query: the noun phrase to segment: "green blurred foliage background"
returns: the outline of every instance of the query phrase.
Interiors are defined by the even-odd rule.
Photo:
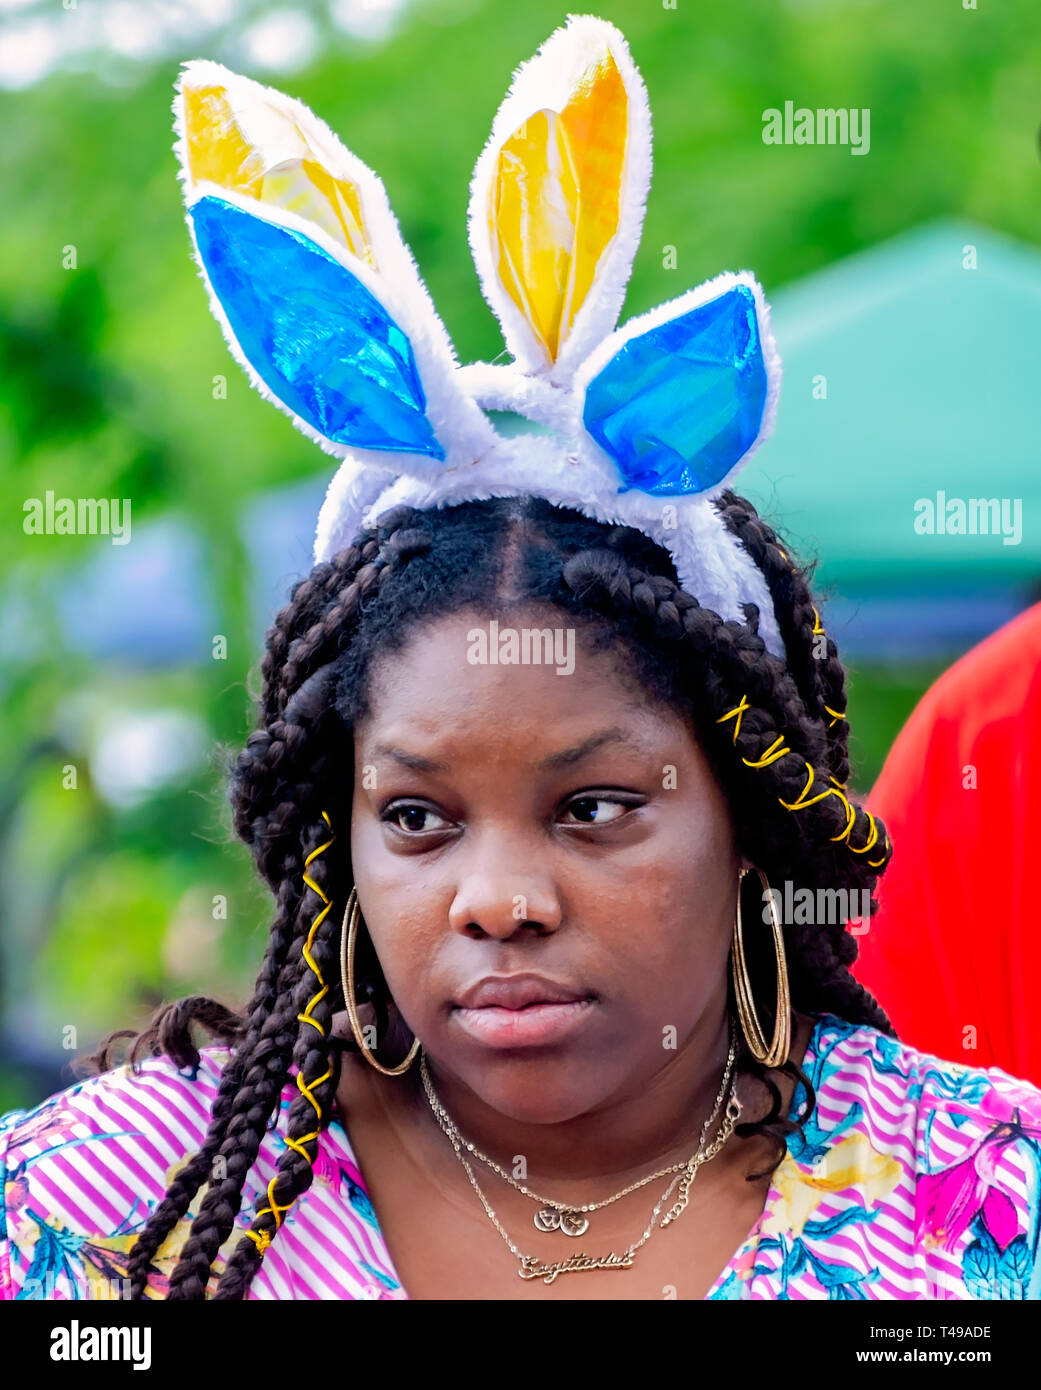
[[[236,22],[102,77],[103,56],[2,95],[4,217],[0,229],[0,465],[3,738],[0,742],[0,1111],[54,1089],[62,1063],[111,1028],[143,1025],[157,1000],[202,990],[238,1003],[247,992],[267,935],[268,903],[242,848],[231,844],[224,801],[223,760],[251,728],[250,688],[261,650],[250,610],[250,559],[237,524],[246,501],[268,488],[331,476],[332,462],[247,387],[210,316],[190,255],[171,146],[170,102],[178,61],[203,55],[235,64]],[[915,0],[734,0],[714,7],[689,0],[600,0],[596,12],[623,28],[649,89],[655,129],[655,177],[623,320],[726,268],[752,267],[768,291],[904,229],[945,214],[965,216],[1036,245],[1041,237],[1035,132],[1041,111],[1041,30],[1034,0]],[[556,0],[416,1],[383,43],[363,43],[325,23],[323,6],[295,6],[322,26],[317,58],[291,74],[244,69],[306,101],[384,179],[401,225],[463,361],[493,358],[503,350],[497,326],[481,297],[464,236],[469,177],[513,70],[567,15]],[[212,633],[227,636],[227,659],[214,661],[209,631],[174,662],[85,654],[69,641],[60,606],[101,536],[25,536],[22,503],[51,489],[58,496],[132,498],[134,530],[165,517],[186,521],[198,543],[183,559],[209,599]],[[897,729],[939,666],[853,667],[855,785],[869,788]],[[165,732],[184,755],[147,795],[112,800],[93,775],[112,718],[145,720],[157,710],[186,717]],[[871,156],[762,144],[762,110],[795,104],[872,108]],[[663,245],[677,247],[678,272],[662,269]],[[228,398],[214,399],[213,378],[224,374]]]

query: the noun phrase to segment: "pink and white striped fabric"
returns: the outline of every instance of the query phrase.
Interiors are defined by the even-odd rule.
[[[866,1028],[825,1015],[817,1023],[803,1066],[816,1091],[817,1105],[774,1174],[763,1214],[708,1293],[708,1299],[1017,1299],[1041,1297],[1041,1092],[997,1069],[966,1068],[939,1061]],[[119,1298],[127,1294],[126,1260],[138,1232],[177,1171],[201,1144],[227,1050],[206,1047],[194,1077],[163,1057],[84,1081],[28,1110],[1,1117],[0,1299]],[[340,1118],[322,1132],[313,1185],[291,1209],[250,1287],[250,1299],[406,1299]],[[210,1291],[276,1170],[295,1084],[288,1086],[245,1188],[242,1210],[215,1266]],[[160,1299],[191,1224],[187,1217],[171,1234],[157,1257],[149,1294]],[[537,1297],[538,1284],[523,1283],[517,1297]],[[806,1094],[800,1085],[792,1102],[793,1119]]]

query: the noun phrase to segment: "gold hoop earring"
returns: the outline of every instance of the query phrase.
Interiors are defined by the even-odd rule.
[[[782,928],[772,890],[763,872],[756,868],[769,904],[776,956],[777,978],[776,1010],[773,1036],[768,1044],[756,1012],[744,951],[741,909],[741,885],[747,870],[740,870],[738,884],[737,907],[733,938],[732,968],[735,993],[741,1024],[749,1049],[755,1058],[769,1068],[779,1067],[787,1061],[791,1042],[791,1006]]]
[[[355,1000],[354,956],[358,928],[361,918],[356,888],[352,888],[345,911],[341,933],[341,981],[345,1003],[355,1041],[362,1054],[372,1067],[387,1076],[397,1076],[406,1072],[412,1064],[421,1047],[420,1039],[416,1038],[408,1054],[400,1064],[392,1068],[384,1067],[375,1057],[365,1042]]]

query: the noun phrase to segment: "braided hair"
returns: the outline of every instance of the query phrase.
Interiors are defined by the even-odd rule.
[[[511,607],[550,603],[567,612],[595,647],[626,651],[628,669],[646,694],[685,713],[732,809],[739,848],[771,881],[790,880],[797,889],[839,889],[877,909],[871,893],[892,852],[884,826],[845,794],[849,767],[843,667],[814,605],[807,569],[798,565],[749,502],[728,490],[711,504],[765,577],[787,652],[787,664],[770,653],[758,633],[758,608],[745,604],[745,622],[722,619],[682,589],[670,554],[638,529],[605,524],[539,498],[474,500],[431,513],[399,506],[297,585],[268,632],[257,726],[232,766],[230,794],[235,828],[275,896],[275,916],[255,991],[243,1014],[200,996],[166,1005],[132,1047],[131,1058],[167,1054],[183,1067],[199,1064],[193,1024],[230,1044],[204,1145],[177,1175],[137,1237],[128,1258],[132,1297],[144,1298],[155,1255],[205,1187],[169,1282],[169,1299],[242,1300],[284,1213],[311,1184],[320,1131],[329,1123],[344,1049],[358,1044],[333,1036],[332,1017],[345,1006],[337,972],[340,920],[353,880],[349,857],[354,725],[367,709],[369,675],[375,658],[402,647],[416,626],[467,608],[495,617]],[[858,949],[844,922],[803,924],[783,923],[792,1008],[809,1014],[829,1013],[894,1034],[878,1004],[849,973]],[[289,1109],[286,1146],[266,1195],[217,1276],[213,1265],[234,1227],[246,1180],[293,1069],[298,1092]],[[765,1119],[736,1126],[739,1135],[766,1134],[782,1159],[788,1134],[805,1123],[816,1103],[812,1083],[795,1062],[781,1067],[804,1085],[807,1100],[797,1121],[784,1114],[773,1073],[757,1062],[742,1041],[740,1067],[763,1082],[773,1101]],[[358,1003],[372,1004],[381,1037],[388,1023],[389,993],[371,942],[363,933],[357,956]],[[775,967],[770,935],[747,932],[745,956],[756,999],[771,999]],[[100,1071],[113,1064],[111,1046],[125,1031],[108,1038],[86,1065]],[[766,1028],[773,1028],[770,1008],[759,1007]]]

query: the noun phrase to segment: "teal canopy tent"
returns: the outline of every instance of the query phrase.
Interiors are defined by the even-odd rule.
[[[771,293],[773,326],[785,369],[776,432],[739,475],[738,488],[784,529],[801,552],[819,557],[817,581],[831,598],[827,620],[846,650],[863,656],[954,655],[987,634],[1041,593],[1041,252],[968,222],[944,221],[916,229]]]

